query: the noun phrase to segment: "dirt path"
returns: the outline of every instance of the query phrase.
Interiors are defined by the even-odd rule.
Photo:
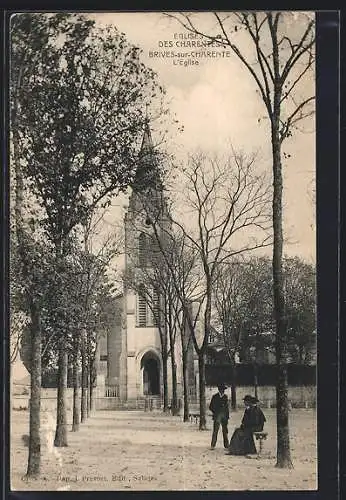
[[[243,457],[231,457],[224,454],[220,432],[216,450],[209,450],[212,422],[208,422],[209,431],[199,431],[195,423],[182,423],[181,418],[152,413],[103,411],[96,412],[81,428],[78,433],[69,432],[69,447],[56,450],[52,445],[54,434],[54,415],[43,414],[42,477],[39,481],[24,481],[22,477],[26,470],[27,448],[23,447],[21,436],[27,433],[28,423],[28,412],[13,412],[11,444],[12,488],[18,490],[120,490],[124,489],[147,490],[267,490],[317,489],[316,426],[316,413],[312,410],[293,410],[290,415],[292,457],[294,464],[294,471],[275,469],[275,410],[266,410],[267,421],[266,428],[269,434],[264,450],[273,458],[251,459]],[[230,435],[241,419],[241,411],[232,415],[229,428]]]

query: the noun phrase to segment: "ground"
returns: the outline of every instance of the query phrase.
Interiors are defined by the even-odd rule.
[[[24,446],[22,436],[28,432],[28,411],[16,411],[12,412],[11,460],[12,476],[12,489],[17,490],[191,490],[312,490],[317,488],[316,411],[296,408],[290,412],[291,447],[294,470],[275,469],[276,437],[275,410],[266,410],[268,438],[264,448],[266,454],[261,460],[225,455],[222,445],[222,436],[220,431],[216,449],[210,451],[211,423],[208,419],[208,431],[199,431],[195,422],[183,423],[181,418],[154,413],[115,411],[97,411],[81,426],[79,432],[68,432],[69,447],[57,449],[52,446],[54,435],[54,415],[46,412],[42,416],[43,441],[42,446],[42,472],[40,480],[25,481],[25,476],[28,448]],[[229,426],[230,435],[241,419],[242,411],[232,414]]]

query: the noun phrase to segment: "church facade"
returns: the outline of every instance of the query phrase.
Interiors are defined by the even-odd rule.
[[[115,325],[105,338],[101,339],[99,349],[99,369],[98,386],[104,382],[106,395],[116,396],[122,401],[126,402],[150,397],[162,401],[163,393],[163,378],[162,345],[155,309],[161,298],[153,291],[151,305],[140,289],[141,281],[135,288],[124,279],[122,293],[116,298]],[[135,181],[129,201],[128,209],[124,219],[125,241],[125,277],[130,270],[133,276],[141,275],[141,270],[146,269],[146,273],[150,271],[149,267],[154,265],[150,258],[154,250],[148,238],[150,231],[150,212],[160,219],[160,225],[168,224],[168,216],[159,171],[156,165],[155,154],[149,127],[146,123]],[[197,367],[192,344],[187,357],[188,361],[187,376],[190,397],[194,397],[196,393]],[[183,383],[181,341],[178,333],[174,345],[177,379],[177,394],[180,399],[183,393]],[[168,397],[172,398],[172,372],[171,359],[169,355],[167,367]],[[145,199],[145,210],[142,206]]]

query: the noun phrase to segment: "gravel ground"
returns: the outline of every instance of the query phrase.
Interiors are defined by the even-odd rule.
[[[196,423],[183,423],[181,417],[166,416],[160,413],[127,412],[123,411],[98,411],[80,426],[80,432],[68,432],[69,447],[58,449],[53,447],[55,415],[47,412],[42,413],[42,472],[40,480],[24,480],[28,450],[23,443],[22,435],[28,433],[28,411],[12,411],[11,451],[11,482],[13,490],[208,490],[312,490],[317,488],[317,459],[316,414],[314,410],[295,409],[290,412],[291,449],[294,470],[275,469],[276,437],[276,425],[275,410],[266,410],[268,438],[264,447],[265,454],[261,459],[230,456],[225,455],[222,445],[221,428],[216,450],[209,450],[212,424],[208,419],[208,431],[199,431]],[[229,426],[230,435],[241,420],[242,411],[232,414]]]

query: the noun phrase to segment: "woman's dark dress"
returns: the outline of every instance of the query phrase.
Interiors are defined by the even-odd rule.
[[[246,407],[240,428],[235,429],[229,445],[228,453],[232,455],[241,455],[256,454],[257,452],[253,436],[253,432],[259,432],[263,430],[264,423],[266,420],[262,410],[258,407],[255,406],[247,408]]]

